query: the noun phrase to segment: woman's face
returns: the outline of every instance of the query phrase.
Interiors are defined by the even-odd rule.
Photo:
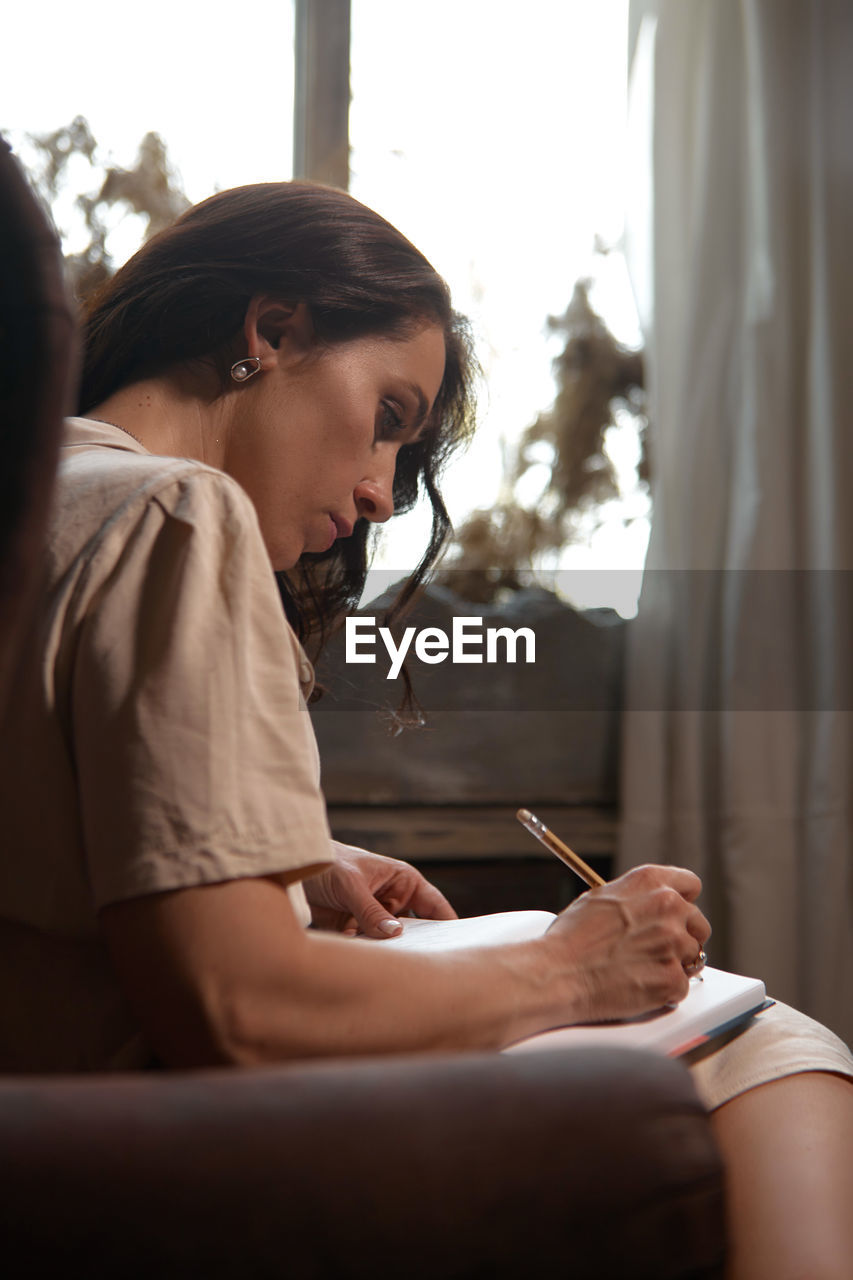
[[[241,484],[254,502],[269,556],[276,571],[293,567],[303,552],[323,552],[339,537],[349,536],[358,517],[385,522],[393,513],[392,491],[398,450],[418,439],[444,377],[445,341],[440,326],[427,325],[408,338],[364,337],[321,349],[315,343],[307,350],[289,336],[264,348],[261,373],[235,393],[235,416],[225,450],[224,469]]]

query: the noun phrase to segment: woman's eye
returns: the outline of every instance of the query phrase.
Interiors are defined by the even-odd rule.
[[[393,402],[383,401],[380,407],[379,424],[382,435],[393,435],[405,429],[406,425],[401,411]]]

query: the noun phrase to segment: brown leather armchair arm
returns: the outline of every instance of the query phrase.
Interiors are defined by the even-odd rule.
[[[78,1263],[89,1277],[167,1278],[353,1277],[395,1272],[408,1277],[518,1277],[547,1274],[658,1279],[720,1276],[724,1244],[721,1165],[704,1111],[681,1064],[644,1053],[596,1049],[523,1056],[469,1055],[303,1064],[278,1068],[75,1078],[17,1078],[0,1081],[0,1213],[5,1257],[21,1257],[32,1275]]]

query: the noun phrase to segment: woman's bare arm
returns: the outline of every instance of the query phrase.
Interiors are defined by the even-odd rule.
[[[539,940],[429,955],[393,950],[378,943],[302,930],[280,880],[248,879],[152,895],[104,908],[99,919],[120,984],[155,1050],[168,1066],[183,1067],[230,1063],[247,1065],[296,1058],[458,1048],[498,1048],[524,1036],[562,1023],[631,1015],[683,997],[688,985],[682,966],[693,958],[711,930],[694,903],[700,883],[692,873],[675,868],[647,867],[582,896]]]

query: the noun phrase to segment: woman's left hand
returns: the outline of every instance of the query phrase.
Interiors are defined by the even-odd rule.
[[[422,918],[453,919],[457,915],[442,893],[409,864],[355,847],[333,841],[338,861],[325,871],[302,882],[311,908],[313,924],[319,928],[338,931],[351,936],[360,933],[368,937],[380,939],[396,936],[403,928],[396,916],[409,912]]]

